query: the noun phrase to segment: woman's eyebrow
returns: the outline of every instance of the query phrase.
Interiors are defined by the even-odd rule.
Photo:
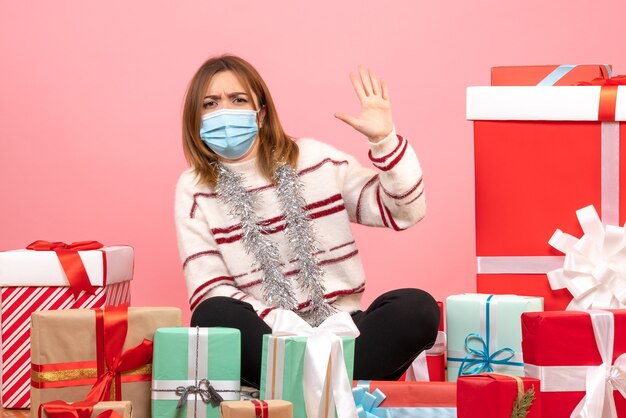
[[[248,94],[244,92],[235,92],[227,94],[227,97],[231,98],[236,96],[243,95],[247,96]],[[203,98],[206,99],[216,100],[222,97],[220,96],[222,95],[208,95]]]

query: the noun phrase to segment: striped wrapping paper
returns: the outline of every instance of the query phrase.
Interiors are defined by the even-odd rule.
[[[35,311],[88,308],[97,308],[109,305],[117,305],[125,302],[130,303],[130,285],[133,273],[133,263],[134,251],[130,246],[104,247],[102,251],[79,251],[92,285],[97,286],[93,295],[82,293],[76,300],[69,287],[60,280],[66,280],[59,263],[54,261],[56,256],[53,252],[43,251],[34,252],[23,250],[0,252],[0,302],[1,380],[2,384],[1,403],[4,408],[28,408],[30,403],[30,315]]]

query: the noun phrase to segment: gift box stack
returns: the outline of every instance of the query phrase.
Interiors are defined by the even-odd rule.
[[[3,404],[10,407],[27,407],[29,386],[32,417],[200,417],[253,418],[497,417],[626,417],[626,251],[626,233],[620,225],[626,220],[626,199],[622,194],[622,123],[626,118],[626,77],[613,77],[609,65],[493,67],[492,86],[467,89],[467,117],[474,122],[476,185],[477,293],[448,296],[445,306],[440,302],[441,322],[436,342],[413,361],[403,382],[353,381],[354,347],[358,331],[349,314],[338,312],[315,329],[291,311],[278,310],[272,333],[264,336],[259,397],[243,401],[240,368],[241,344],[239,330],[224,328],[182,328],[180,311],[174,308],[127,308],[132,273],[132,249],[89,242],[71,244],[36,242],[23,251],[0,253]]]
[[[477,290],[482,293],[480,308],[463,301],[466,317],[481,315],[480,332],[474,324],[451,324],[454,297],[448,298],[448,378],[458,366],[457,400],[459,417],[525,416],[564,417],[626,417],[626,334],[622,327],[626,325],[626,274],[626,238],[623,227],[626,200],[620,186],[626,172],[621,170],[623,127],[621,121],[626,121],[625,76],[612,77],[611,68],[605,65],[500,67],[492,69],[492,86],[467,88],[467,117],[474,123],[476,207]],[[507,297],[519,300],[543,298],[543,307],[496,313],[495,320],[493,302],[497,301],[496,312]]]

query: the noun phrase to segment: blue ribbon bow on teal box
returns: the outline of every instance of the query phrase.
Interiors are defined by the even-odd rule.
[[[494,371],[514,375],[523,375],[523,360],[521,346],[521,314],[526,311],[543,311],[543,298],[509,295],[466,294],[449,297],[446,302],[448,341],[448,381],[455,381],[460,376]]]

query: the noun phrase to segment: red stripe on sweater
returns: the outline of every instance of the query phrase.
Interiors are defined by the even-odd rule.
[[[397,163],[401,160],[405,153],[408,147],[408,141],[404,141],[404,146],[398,156],[387,165],[383,166],[375,164],[374,165],[382,171],[388,171],[390,170],[397,165]]]
[[[418,182],[407,191],[405,193],[399,194],[394,194],[390,192],[389,192],[381,185],[382,188],[384,193],[388,196],[393,199],[399,200],[403,199],[407,197],[417,189],[422,183],[422,178],[420,178]]]
[[[334,165],[339,165],[348,164],[348,160],[334,160],[330,158],[326,158],[314,166],[313,166],[303,169],[299,171],[299,175],[303,175],[315,171],[320,168],[326,163],[330,163]]]
[[[320,168],[325,164],[330,163],[336,166],[345,164],[349,164],[347,160],[334,160],[330,158],[326,158],[313,166],[302,169],[298,173],[299,176],[313,172]],[[193,218],[198,205],[197,198],[201,197],[206,198],[217,198],[217,192],[208,193],[198,192],[193,194],[193,202],[192,206],[190,210],[190,218]],[[272,184],[269,184],[248,190],[250,192],[257,192],[273,188],[276,186]]]
[[[360,192],[359,197],[357,202],[356,213],[356,219],[357,223],[361,224],[361,204],[364,193],[366,189],[378,179],[378,174],[376,174],[363,186]]]
[[[189,262],[195,259],[205,255],[214,255],[221,256],[221,252],[214,250],[206,250],[208,251],[204,251],[193,254],[186,258],[183,264],[183,269],[185,268],[188,263]]]
[[[198,304],[202,302],[207,294],[209,293],[211,289],[207,290],[201,294],[199,296],[194,302],[190,303],[190,310],[192,311],[196,308]],[[235,286],[232,284],[228,283],[224,283],[220,285],[223,286],[229,286],[234,288]]]
[[[345,206],[343,204],[318,212],[309,215],[310,219],[315,219],[327,216],[345,210]],[[216,244],[227,244],[238,241],[242,239],[242,234],[238,234],[230,237],[216,239]],[[270,235],[282,231],[286,228],[286,224],[283,224],[271,229],[261,232],[265,235]]]
[[[364,292],[364,283],[355,288],[351,289],[346,289],[334,291],[330,293],[324,295],[324,299],[330,299],[335,297],[356,294]],[[307,301],[300,303],[296,309],[299,311],[309,306],[312,301],[308,300]],[[331,304],[336,301],[330,301]]]
[[[383,163],[395,153],[397,152],[397,151],[403,143],[404,139],[401,135],[396,135],[398,140],[398,143],[394,150],[389,153],[386,155],[378,158],[374,157],[371,150],[368,152],[368,156],[371,161],[375,163]]]
[[[319,266],[330,265],[328,264],[333,264],[344,261],[357,255],[358,253],[358,248],[350,253],[344,255],[336,258],[323,260],[318,263]],[[291,276],[295,275],[299,273],[300,269],[294,269],[296,270],[289,271],[283,274],[286,276]]]
[[[380,215],[384,226],[387,227],[388,227],[387,221],[386,221],[382,205],[380,195],[380,184],[379,187],[378,186],[376,194],[377,202],[378,206]]]
[[[329,252],[332,251],[339,249],[352,244],[356,244],[355,243],[354,239],[353,241],[348,242],[344,244],[343,244],[333,247],[328,250]]]
[[[248,283],[237,286],[241,289],[246,289],[257,285],[262,283],[264,281],[261,279],[253,281],[252,281]]]
[[[269,307],[271,308],[267,308],[260,313],[259,316],[262,320],[263,319],[273,310],[277,309],[277,307]]]
[[[408,202],[404,203],[404,205],[408,205],[414,202],[420,198],[423,194],[424,191],[422,190],[416,197]]]
[[[384,208],[387,214],[392,227],[395,231],[401,231],[407,229],[405,228],[401,228],[396,224],[394,219],[390,211],[387,207],[388,206],[384,206]]]
[[[304,210],[309,210],[318,208],[324,206],[328,205],[337,201],[342,200],[342,194],[336,194],[328,198],[309,204],[304,207]],[[227,234],[242,228],[240,223],[223,228],[214,228],[210,230],[214,235],[219,234]],[[276,217],[263,220],[259,222],[260,225],[267,226],[280,222],[285,220],[285,216],[281,215]]]
[[[218,276],[204,283],[197,288],[196,289],[190,298],[190,302],[202,291],[209,286],[217,282],[222,281],[234,281],[233,277],[229,276]]]

